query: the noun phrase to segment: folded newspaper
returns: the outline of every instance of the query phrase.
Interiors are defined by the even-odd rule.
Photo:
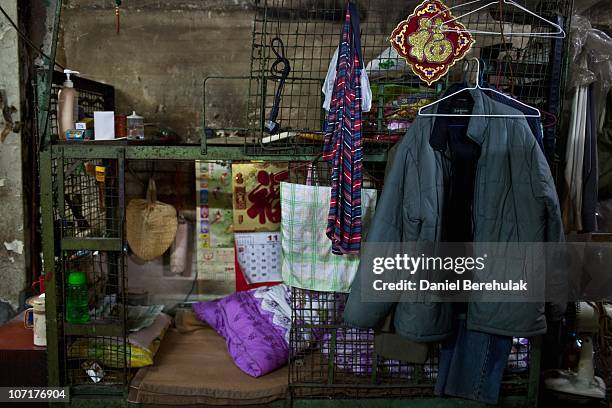
[[[158,315],[162,312],[164,305],[149,305],[147,306],[128,306],[127,317],[127,327],[130,332],[135,332],[150,326],[156,319]],[[105,296],[100,306],[89,312],[91,316],[97,319],[102,319],[120,316],[122,312],[121,306],[117,304],[117,296],[114,294]]]
[[[138,331],[152,325],[156,319],[158,315],[162,312],[164,305],[151,305],[147,306],[128,306],[128,312],[127,323],[129,331],[132,332]]]

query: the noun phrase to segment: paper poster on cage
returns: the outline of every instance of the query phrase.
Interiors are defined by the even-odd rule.
[[[280,203],[280,182],[288,180],[288,163],[281,163],[261,162],[257,163],[236,163],[232,165],[233,184],[234,232],[279,231],[281,212]]]
[[[232,199],[231,166],[229,162],[225,163],[202,161],[196,161],[196,179],[197,257],[198,279],[231,282],[235,282],[234,249],[234,241],[232,227],[233,220]]]

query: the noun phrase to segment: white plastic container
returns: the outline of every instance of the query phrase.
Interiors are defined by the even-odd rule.
[[[32,307],[28,309],[24,315],[24,324],[26,328],[33,328],[33,343],[37,346],[47,346],[46,335],[46,327],[45,304],[45,294],[28,299],[26,303]],[[28,322],[30,313],[33,313],[33,323],[31,326]]]
[[[66,131],[74,128],[76,122],[78,118],[78,94],[70,77],[71,74],[79,74],[79,72],[67,69],[65,69],[66,79],[58,94],[58,109],[57,116],[58,122],[59,140],[66,140]]]
[[[144,117],[137,115],[135,111],[133,111],[132,115],[127,116],[127,140],[144,140]]]

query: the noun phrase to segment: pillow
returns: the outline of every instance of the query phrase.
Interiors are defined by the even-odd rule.
[[[220,335],[225,339],[228,351],[237,367],[246,373],[254,377],[260,377],[286,364],[289,356],[289,335],[291,320],[291,309],[289,305],[289,292],[286,285],[277,285],[272,287],[261,288],[235,293],[219,300],[194,303],[193,308],[198,318],[206,322]]]

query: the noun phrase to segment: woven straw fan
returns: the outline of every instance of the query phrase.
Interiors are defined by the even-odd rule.
[[[177,229],[177,214],[175,208],[171,205],[157,201],[156,188],[155,181],[150,177],[146,197],[146,199],[132,199],[129,203],[126,210],[127,238],[128,243],[134,254],[146,261],[152,260],[164,254],[172,244],[175,238]]]

